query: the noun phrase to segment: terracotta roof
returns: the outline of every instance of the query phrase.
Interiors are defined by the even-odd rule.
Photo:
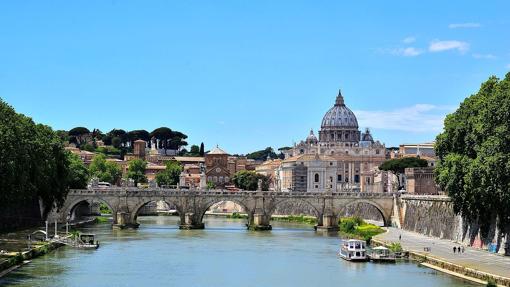
[[[194,162],[203,162],[205,161],[204,157],[181,157],[177,156],[172,158],[176,160],[176,161],[183,162],[183,161]]]

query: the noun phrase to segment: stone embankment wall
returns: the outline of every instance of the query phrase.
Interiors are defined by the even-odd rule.
[[[505,254],[505,246],[509,247],[506,242],[510,242],[508,234],[504,234],[499,231],[494,224],[490,230],[488,238],[481,238],[479,227],[476,223],[467,224],[461,216],[455,214],[453,210],[453,205],[449,197],[445,196],[417,196],[403,195],[398,202],[400,212],[399,216],[402,229],[411,231],[434,237],[456,241],[463,244],[477,248],[488,249],[496,245],[496,251],[501,254]]]
[[[43,224],[43,220],[41,216],[40,204],[38,199],[34,198],[33,200],[29,200],[15,204],[10,204],[6,206],[2,206],[0,203],[0,231],[6,231],[35,226]]]

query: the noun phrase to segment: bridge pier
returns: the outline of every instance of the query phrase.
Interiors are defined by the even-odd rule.
[[[331,214],[324,214],[322,217],[322,225],[316,225],[315,228],[316,231],[329,232],[336,232],[340,229],[339,228],[336,215]]]
[[[197,218],[196,218],[194,213],[185,213],[184,217],[184,221],[182,217],[181,218],[181,224],[179,225],[179,229],[185,230],[200,229],[204,229],[204,223],[200,222],[198,222]]]
[[[112,227],[118,229],[134,228],[138,228],[139,224],[135,221],[132,220],[132,214],[129,212],[117,212],[116,216],[116,220],[113,224]]]
[[[270,215],[258,213],[255,213],[250,221],[250,224],[248,224],[248,230],[261,231],[267,230],[271,230],[273,228],[270,224]]]

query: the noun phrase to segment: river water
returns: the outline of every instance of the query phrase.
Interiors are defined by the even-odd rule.
[[[95,233],[101,245],[99,249],[92,251],[77,250],[65,247],[37,259],[0,280],[0,286],[205,286],[209,287],[250,286],[308,286],[413,286],[476,286],[469,283],[418,265],[414,263],[401,263],[390,265],[367,263],[351,263],[338,258],[336,254],[339,244],[339,237],[316,234],[309,225],[280,222],[272,222],[273,230],[269,232],[246,231],[244,220],[209,217],[205,219],[206,230],[178,230],[178,217],[158,216],[152,217],[139,217],[140,228],[136,230],[112,230],[108,224],[99,224],[82,230]]]

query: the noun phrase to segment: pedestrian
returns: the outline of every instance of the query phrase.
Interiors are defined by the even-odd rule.
[[[401,241],[401,233],[399,236],[399,241]]]
[[[453,250],[454,255],[455,254],[457,249],[454,245]]]
[[[465,249],[463,245],[462,248],[462,253],[464,253]]]

